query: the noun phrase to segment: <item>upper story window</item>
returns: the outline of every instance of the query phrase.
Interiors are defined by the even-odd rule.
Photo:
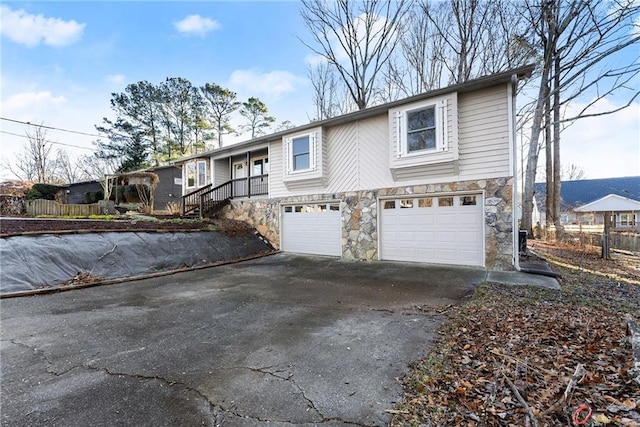
[[[420,168],[425,171],[432,165],[450,163],[459,159],[458,146],[458,119],[457,92],[447,94],[390,108],[388,113],[389,125],[389,166],[394,179],[399,179],[410,168]],[[418,170],[413,169],[412,174]]]
[[[446,109],[447,107],[445,99],[439,101],[419,104],[416,108],[396,111],[396,119],[397,153],[398,157],[406,156],[427,154],[431,152],[442,152],[448,150],[446,135]]]
[[[436,110],[434,105],[426,108],[406,112],[407,131],[406,142],[406,149],[407,153],[411,153],[424,150],[431,150],[435,149],[437,144],[436,139]]]
[[[309,134],[301,137],[292,139],[292,170],[297,171],[306,170],[310,168],[311,153],[310,140],[311,142]]]
[[[321,154],[318,145],[320,141],[319,131],[315,131],[294,135],[289,138],[285,138],[284,143],[284,153],[286,168],[286,175],[305,175],[313,172],[317,170],[318,163],[318,159]]]

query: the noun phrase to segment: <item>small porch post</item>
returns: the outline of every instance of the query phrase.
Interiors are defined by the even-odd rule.
[[[249,199],[251,196],[251,184],[250,186],[251,180],[251,170],[250,157],[250,153],[249,150],[246,154],[247,171],[246,186],[246,194]]]

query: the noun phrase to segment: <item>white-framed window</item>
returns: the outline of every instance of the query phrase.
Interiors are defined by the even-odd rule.
[[[392,118],[393,134],[395,145],[395,158],[427,155],[435,153],[441,153],[449,151],[449,146],[447,134],[447,98],[428,100],[405,107],[395,109],[390,112]]]
[[[310,167],[310,155],[311,151],[310,142],[310,136],[306,135],[301,137],[292,139],[292,170],[295,171],[308,170]]]
[[[186,164],[186,187],[188,188],[201,187],[206,185],[207,175],[207,160],[198,160]]]
[[[619,226],[626,227],[634,226],[636,221],[634,213],[622,213],[620,214],[619,215]]]
[[[206,161],[198,161],[197,164],[197,186],[200,187],[205,185],[206,181]]]
[[[269,174],[269,162],[267,157],[263,157],[265,158],[256,158],[252,160],[253,166],[252,176],[256,176],[265,175]]]
[[[192,188],[196,186],[196,164],[193,162],[191,162],[186,164],[186,174],[187,188]]]
[[[406,116],[407,129],[406,130],[406,152],[410,154],[414,152],[426,150],[432,150],[436,149],[436,107],[432,105],[418,110],[407,111]]]
[[[285,140],[285,145],[286,169],[287,175],[315,171],[317,163],[317,132],[310,132],[308,133],[294,136]]]

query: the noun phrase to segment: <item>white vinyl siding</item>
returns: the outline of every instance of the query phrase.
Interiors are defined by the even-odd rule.
[[[447,136],[448,152],[458,153],[451,158],[428,164],[419,163],[418,156],[408,156],[410,162],[401,168],[394,168],[392,158],[397,155],[388,113],[354,122],[336,125],[322,129],[322,149],[324,153],[321,157],[322,179],[283,183],[284,165],[283,141],[272,141],[270,150],[271,156],[270,197],[283,197],[310,194],[322,194],[435,183],[509,176],[509,122],[507,85],[501,86],[470,93],[458,94],[454,93],[439,97],[447,102]]]
[[[230,177],[229,158],[224,158],[226,159],[213,160],[214,166],[214,176],[213,187],[217,186],[229,181]]]
[[[508,105],[510,101],[507,91],[507,85],[503,85],[470,93],[460,94],[459,99],[459,126],[460,148],[459,164],[461,177],[489,174],[489,176],[502,176],[509,175],[510,156],[509,143],[509,122]]]

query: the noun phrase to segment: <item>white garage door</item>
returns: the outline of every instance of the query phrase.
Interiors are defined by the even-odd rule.
[[[315,204],[301,204],[282,207],[281,247],[283,251],[311,254],[338,256],[342,256],[342,243],[341,220],[339,203],[317,203]]]
[[[484,226],[481,194],[469,195],[468,194],[410,198],[390,200],[381,200],[381,216],[380,237],[381,259],[389,260],[480,266],[484,266]]]

